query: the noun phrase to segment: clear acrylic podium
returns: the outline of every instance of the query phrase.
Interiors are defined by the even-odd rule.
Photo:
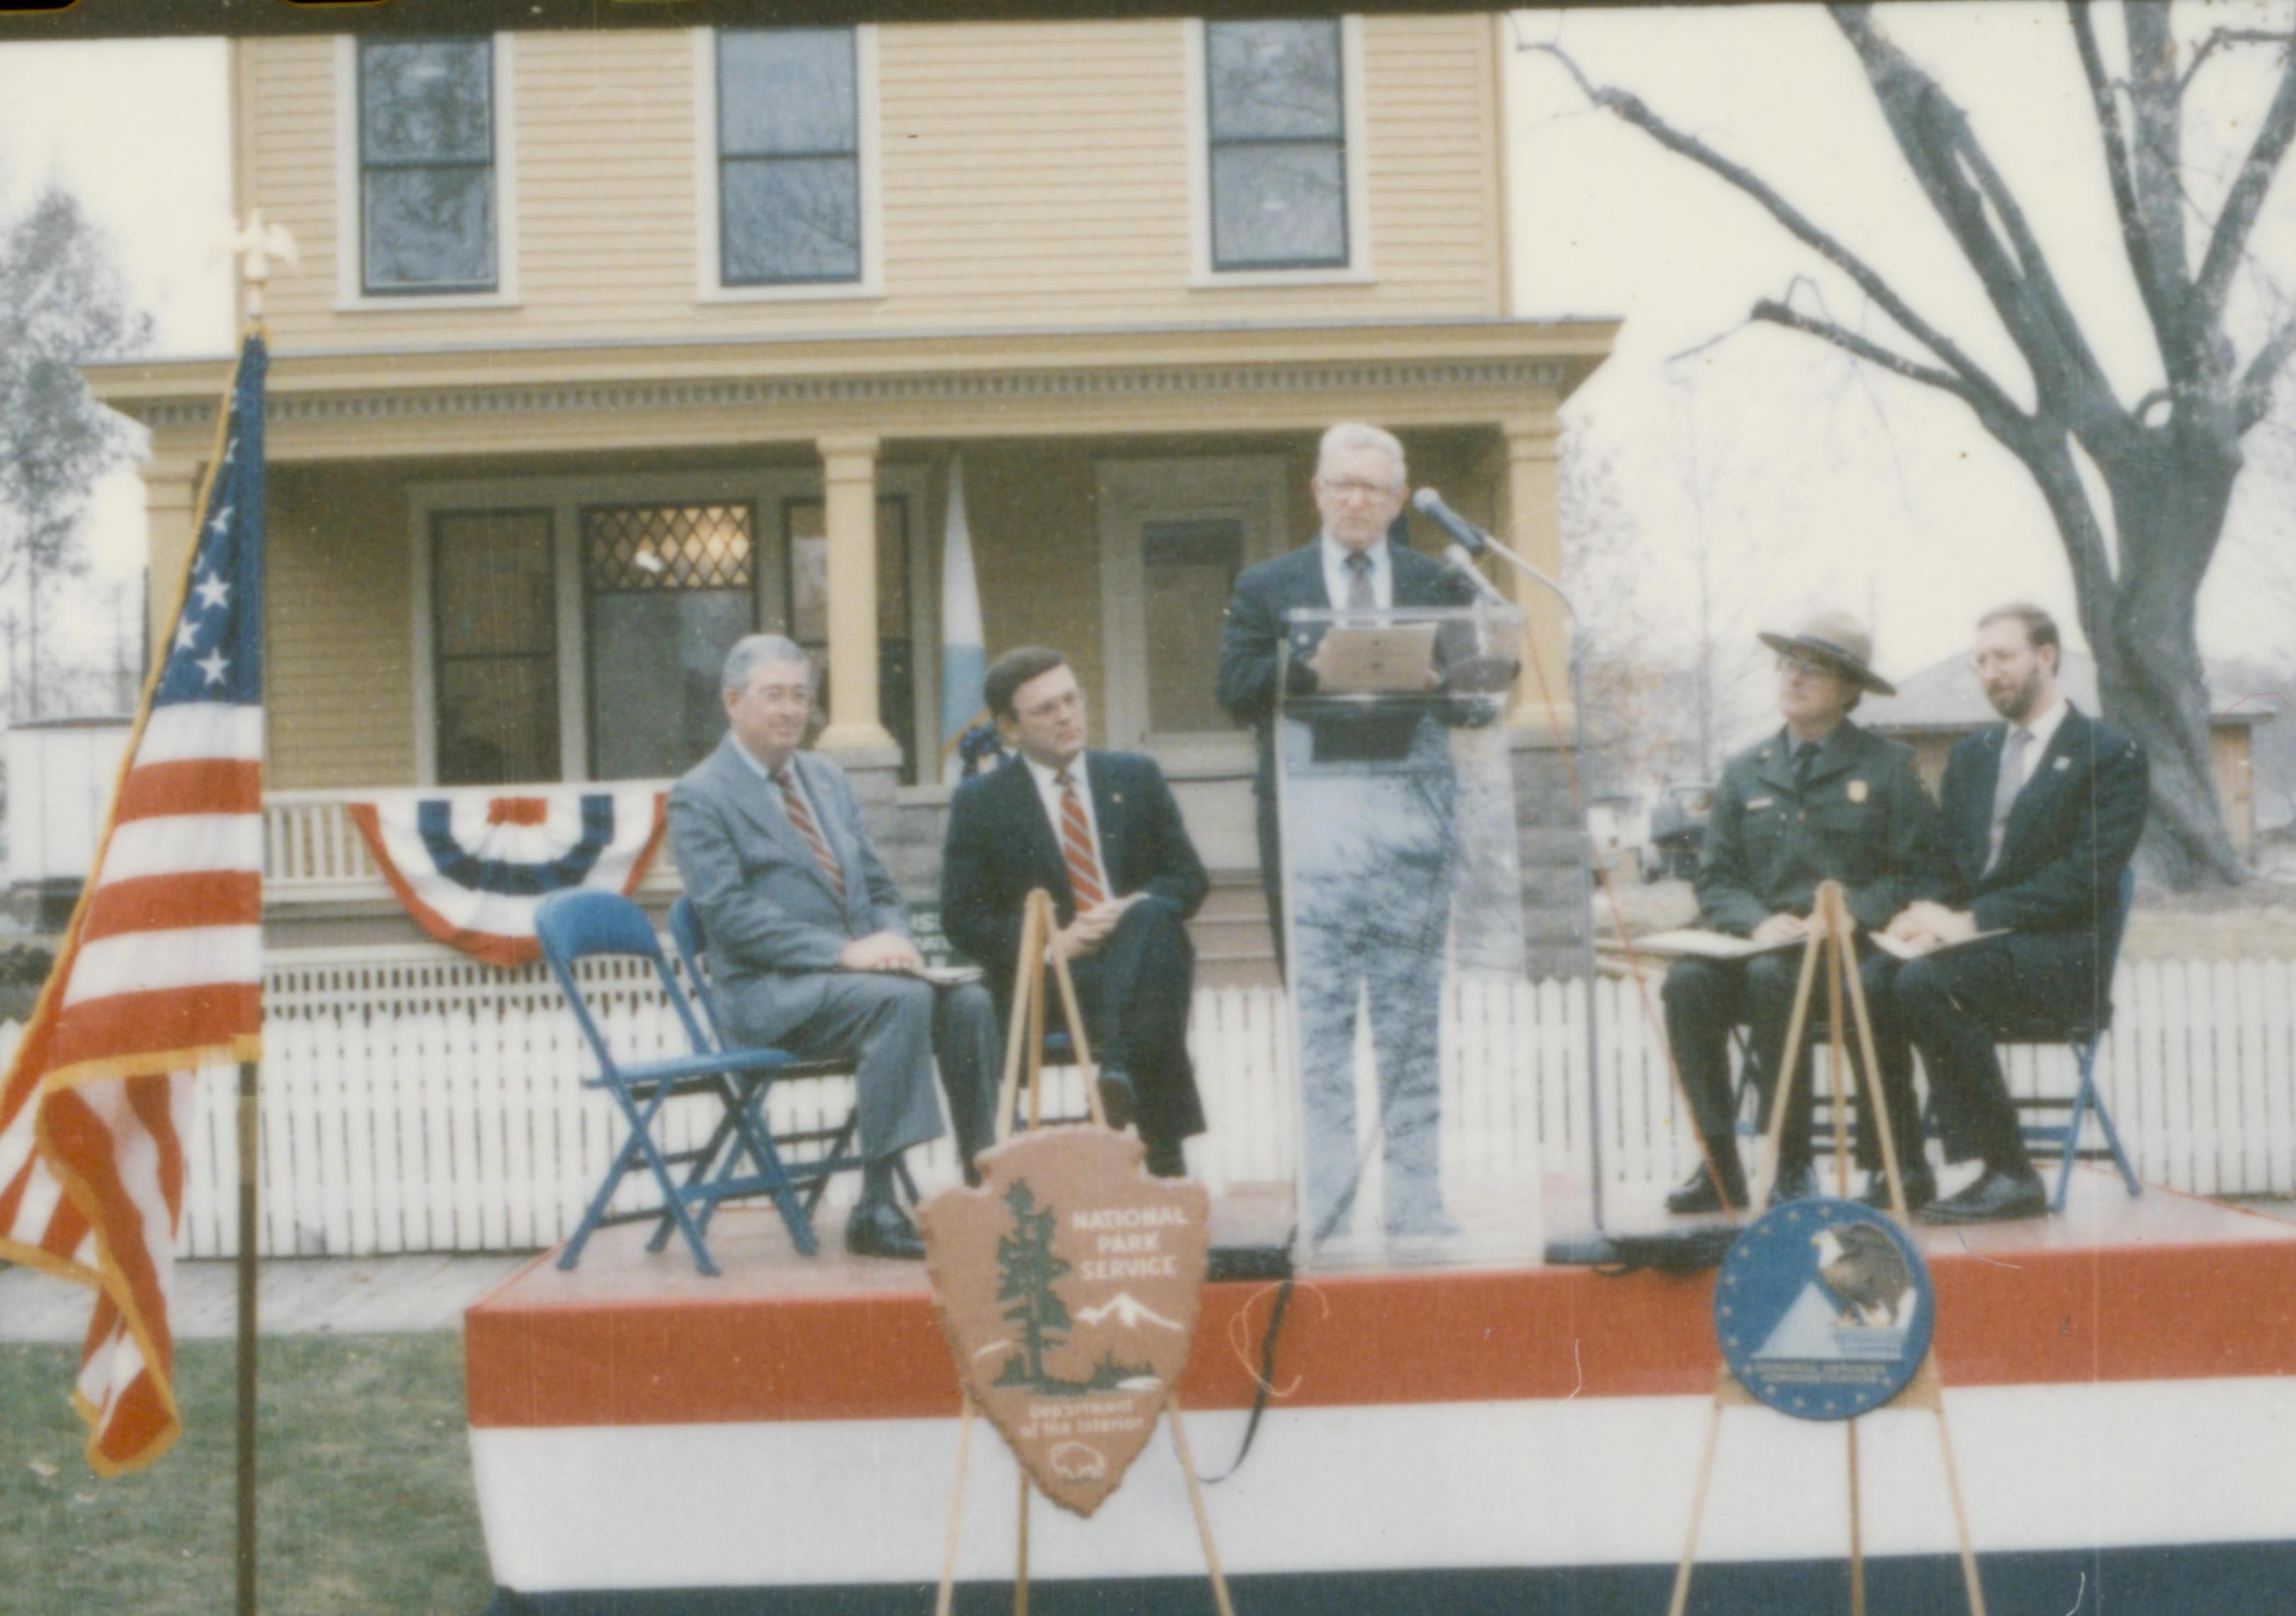
[[[1323,663],[1316,693],[1280,698],[1275,758],[1296,1127],[1296,1259],[1308,1267],[1476,1263],[1536,1257],[1541,1244],[1539,1118],[1520,1106],[1514,1029],[1537,997],[1527,980],[1513,767],[1505,709],[1521,646],[1521,613],[1496,603],[1455,608],[1289,613],[1290,655]]]

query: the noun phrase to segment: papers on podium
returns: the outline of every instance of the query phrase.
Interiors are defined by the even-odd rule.
[[[1421,693],[1433,685],[1434,653],[1438,625],[1431,621],[1384,625],[1337,623],[1321,639],[1315,658],[1319,694]]]
[[[900,973],[921,980],[937,988],[950,988],[966,985],[981,980],[984,973],[980,966],[972,964],[951,964],[944,965],[924,964],[913,968],[904,969]]]

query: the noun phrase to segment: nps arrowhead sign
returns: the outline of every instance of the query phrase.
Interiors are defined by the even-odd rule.
[[[981,1188],[946,1190],[919,1210],[937,1311],[967,1394],[996,1427],[1040,1490],[1055,1503],[1086,1518],[1114,1491],[1152,1431],[1190,1350],[1209,1255],[1209,1194],[1200,1183],[1144,1177],[1139,1141],[1095,1126],[1032,1131],[980,1154]]]

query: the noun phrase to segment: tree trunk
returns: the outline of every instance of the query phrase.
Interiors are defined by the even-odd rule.
[[[2150,768],[2151,809],[2139,857],[2150,873],[2173,890],[2243,883],[2251,874],[2225,827],[2212,767],[2210,703],[2197,636],[2197,595],[2218,540],[2240,463],[2236,446],[2226,455],[2223,438],[2185,424],[2143,431],[2095,459],[2113,504],[2119,565],[2109,566],[2102,531],[2064,438],[2014,445],[2045,494],[2071,564],[2082,627],[2096,661],[2103,716],[2129,731],[2145,749]]]

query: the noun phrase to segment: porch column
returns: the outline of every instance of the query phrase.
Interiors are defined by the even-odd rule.
[[[165,654],[164,640],[195,537],[199,469],[190,463],[155,460],[140,467],[147,519],[147,643],[154,661]]]
[[[840,435],[816,440],[824,463],[824,524],[827,545],[827,626],[829,657],[829,710],[819,748],[831,752],[873,752],[897,748],[880,718],[874,464],[880,440],[873,435]]]
[[[1564,577],[1559,521],[1559,421],[1551,414],[1504,422],[1505,540],[1529,564],[1559,581]],[[1536,668],[1525,667],[1511,721],[1520,726],[1543,729],[1548,725],[1548,697],[1563,736],[1570,734],[1573,717],[1569,673],[1568,619],[1561,603],[1548,589],[1501,562],[1496,574],[1510,599],[1525,611]]]

